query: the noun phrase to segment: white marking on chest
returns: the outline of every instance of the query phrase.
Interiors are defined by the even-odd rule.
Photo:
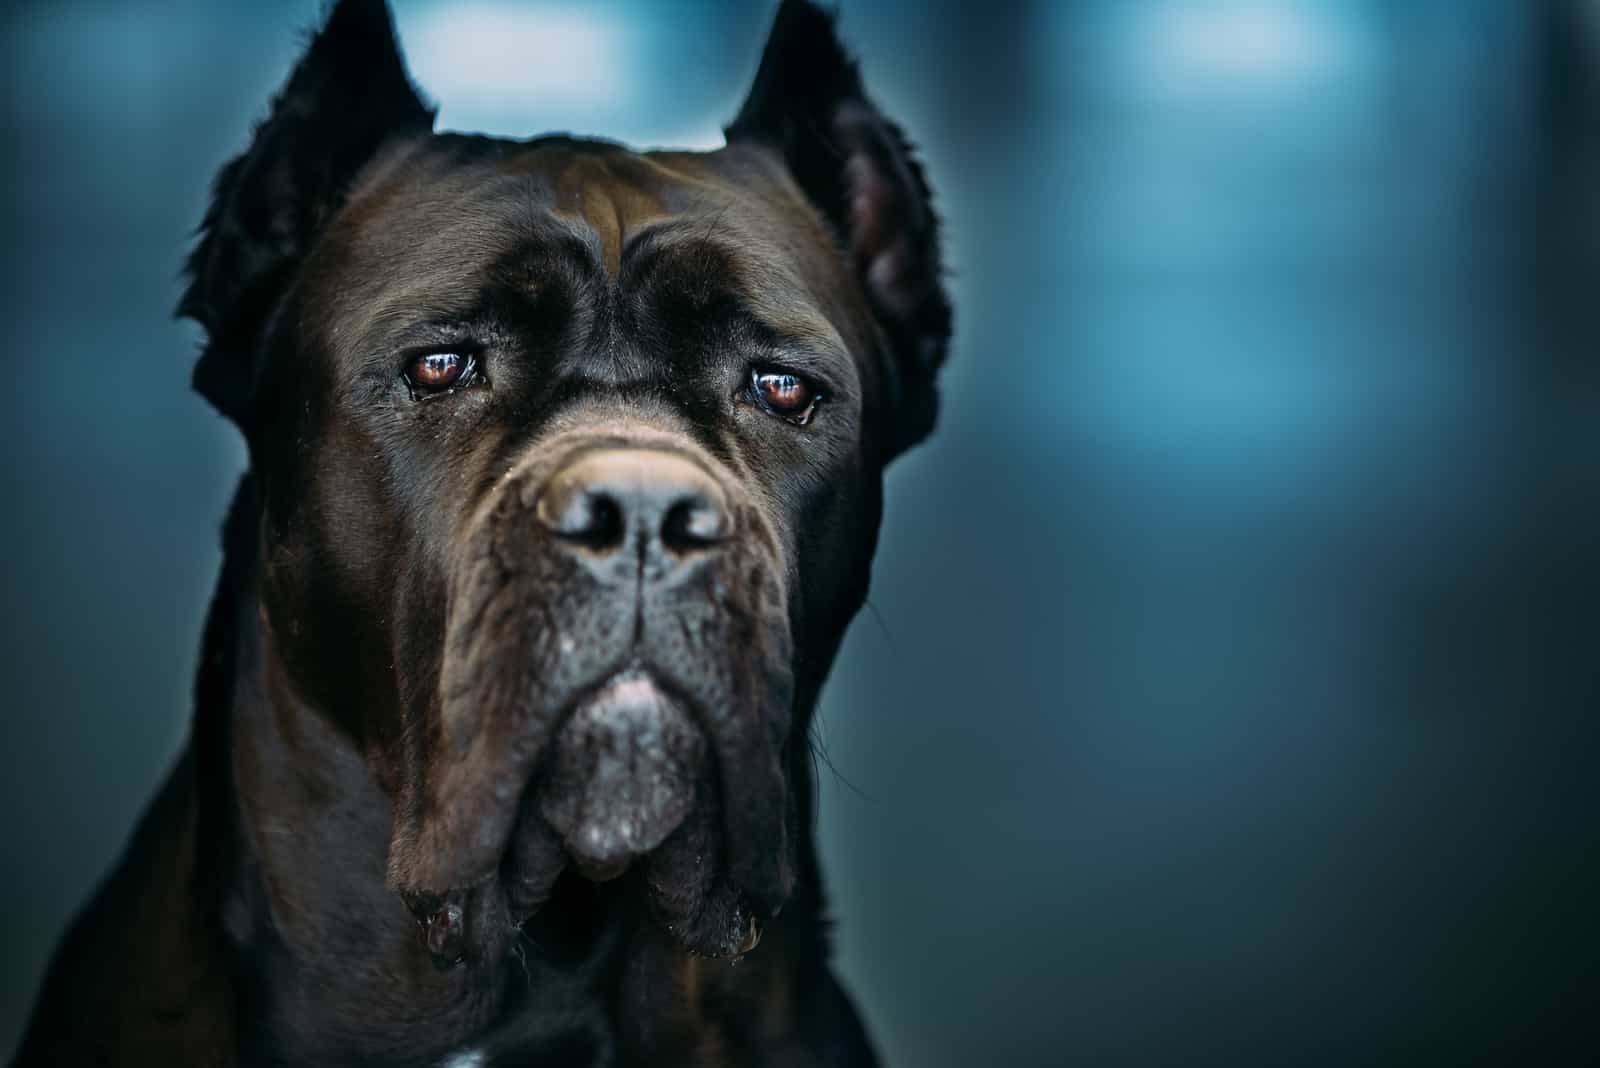
[[[482,1050],[468,1050],[452,1053],[441,1063],[440,1068],[482,1068],[486,1063]]]

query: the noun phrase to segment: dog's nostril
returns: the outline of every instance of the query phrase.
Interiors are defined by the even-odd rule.
[[[728,524],[724,512],[704,496],[696,495],[676,501],[668,508],[662,523],[661,536],[663,544],[670,550],[681,553],[691,552],[712,547],[726,538]]]
[[[555,499],[548,495],[539,501],[538,517],[552,533],[597,552],[613,550],[621,546],[626,530],[626,519],[623,507],[614,496],[604,490],[580,487]]]

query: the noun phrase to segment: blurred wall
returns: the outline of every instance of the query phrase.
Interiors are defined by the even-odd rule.
[[[890,1064],[915,1066],[1527,1060],[1600,1051],[1594,745],[1600,700],[1600,392],[1595,301],[1600,227],[1600,11],[1595,3],[1092,0],[1017,5],[848,1],[841,20],[877,98],[921,142],[948,226],[959,325],[938,435],[895,466],[870,607],[855,624],[823,703],[823,833],[844,974]],[[0,667],[5,963],[0,970],[0,1050],[12,1048],[54,940],[107,866],[180,745],[221,510],[243,461],[239,439],[186,388],[198,333],[170,319],[181,261],[216,166],[243,147],[317,3],[14,3],[3,11],[5,382],[0,423],[5,661]],[[523,136],[563,127],[642,143],[714,146],[748,83],[771,12],[745,3],[412,3],[396,4],[414,75],[442,105],[441,126]]]

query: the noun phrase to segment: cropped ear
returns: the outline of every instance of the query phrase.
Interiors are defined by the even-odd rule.
[[[727,133],[729,142],[761,142],[780,152],[797,184],[832,226],[846,251],[890,348],[889,385],[895,398],[891,456],[923,439],[932,428],[937,412],[936,374],[944,361],[952,324],[952,310],[943,286],[938,224],[923,171],[901,129],[879,112],[864,91],[856,63],[847,56],[836,37],[832,15],[809,3],[787,0],[780,7],[749,96]]]
[[[269,117],[257,127],[251,147],[219,172],[197,246],[187,263],[188,287],[176,311],[203,324],[208,341],[194,371],[194,387],[223,413],[244,427],[259,376],[257,338],[294,271],[324,224],[341,203],[353,178],[391,137],[429,132],[434,118],[409,81],[384,0],[340,0],[273,103]]]

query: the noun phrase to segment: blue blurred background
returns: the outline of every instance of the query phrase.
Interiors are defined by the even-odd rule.
[[[823,845],[839,928],[840,968],[891,1065],[1580,1061],[1600,1051],[1600,914],[1595,727],[1600,698],[1600,2],[1448,1],[845,2],[841,23],[881,104],[920,141],[947,220],[958,321],[941,430],[894,469],[870,609],[855,623],[824,701]],[[197,329],[171,320],[179,267],[217,165],[239,150],[317,16],[318,2],[119,4],[56,0],[4,8],[3,175],[6,378],[0,427],[5,657],[0,682],[1,917],[0,1054],[13,1047],[53,942],[112,859],[180,746],[222,509],[244,458],[238,437],[187,388]],[[714,147],[750,79],[771,12],[766,3],[406,3],[396,13],[415,77],[442,106],[441,126],[521,136],[564,128],[642,143]]]

